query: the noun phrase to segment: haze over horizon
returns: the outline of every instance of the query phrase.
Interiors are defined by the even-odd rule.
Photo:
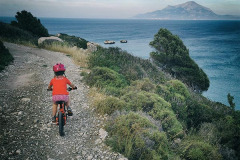
[[[0,16],[14,17],[17,11],[27,10],[37,17],[43,17],[66,18],[130,18],[138,14],[160,10],[170,5],[176,5],[187,2],[187,0],[161,0],[163,1],[155,0],[151,0],[147,1],[143,0],[112,0],[114,1],[106,0],[50,0],[0,0]],[[240,0],[195,0],[195,2],[206,7],[210,9],[217,14],[224,15],[236,15],[240,16]]]

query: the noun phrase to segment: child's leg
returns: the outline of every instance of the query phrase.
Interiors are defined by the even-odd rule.
[[[72,116],[73,115],[72,110],[70,107],[70,99],[68,97],[68,101],[66,103],[68,114],[70,116]]]
[[[56,116],[57,110],[57,104],[53,103],[52,112],[52,117]]]
[[[68,97],[68,102],[67,100],[66,104],[67,110],[70,105],[70,97]]]

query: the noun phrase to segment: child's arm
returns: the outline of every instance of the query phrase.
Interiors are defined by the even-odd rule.
[[[73,89],[77,89],[77,87],[66,78],[67,82],[67,84],[73,88]]]
[[[52,90],[53,88],[52,89],[53,85],[53,79],[52,79],[49,84],[48,86],[48,90]]]
[[[74,90],[76,87],[72,82],[70,85]]]
[[[52,89],[52,85],[49,84],[48,87],[49,91],[50,90]]]

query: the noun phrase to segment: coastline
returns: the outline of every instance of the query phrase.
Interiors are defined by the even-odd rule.
[[[175,34],[180,36],[184,43],[190,50],[190,55],[196,62],[207,74],[210,79],[210,87],[208,91],[203,93],[205,96],[214,101],[218,101],[228,106],[227,95],[229,93],[234,96],[237,107],[240,109],[240,88],[235,82],[240,81],[238,74],[238,68],[237,53],[240,52],[239,43],[237,38],[240,32],[238,26],[240,26],[240,21],[179,21],[141,20],[134,20],[134,23],[129,20],[121,20],[117,19],[113,20],[109,19],[101,20],[103,19],[74,19],[48,18],[46,19],[41,19],[42,23],[46,26],[51,34],[61,33],[63,31],[68,34],[78,36],[97,43],[104,47],[120,47],[121,48],[136,56],[143,58],[148,59],[150,52],[154,50],[148,46],[149,43],[152,39],[157,30],[161,26],[168,28]],[[107,39],[112,39],[117,42],[113,45],[107,46],[102,43]],[[118,43],[120,39],[127,39],[129,43],[125,44]],[[67,22],[74,25],[69,26],[62,24]],[[236,60],[227,58],[227,53]],[[129,30],[124,30],[125,26],[129,28]],[[224,34],[225,29],[229,34]],[[105,28],[97,28],[97,26],[101,26]],[[175,29],[174,24],[179,27]],[[135,31],[132,27],[136,27]],[[232,43],[231,40],[236,39]],[[231,76],[235,75],[234,79]],[[149,27],[153,29],[146,29]],[[226,29],[232,30],[230,32]],[[234,82],[231,83],[232,79]],[[224,36],[217,36],[222,35]],[[225,85],[218,85],[223,84]]]

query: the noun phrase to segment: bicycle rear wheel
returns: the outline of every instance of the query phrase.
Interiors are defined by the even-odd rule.
[[[59,132],[60,136],[64,136],[64,120],[62,112],[59,112],[59,118],[58,116],[59,126]]]

